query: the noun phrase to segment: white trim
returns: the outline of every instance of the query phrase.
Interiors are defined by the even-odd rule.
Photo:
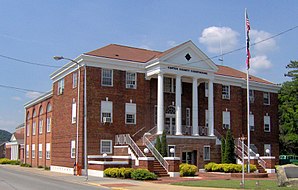
[[[266,169],[264,170],[268,173],[276,173],[275,169]]]
[[[106,158],[121,159],[131,159],[131,156],[107,156],[105,157],[101,155],[88,155],[88,158],[92,159],[101,158]]]
[[[165,160],[180,160],[180,157],[164,157]]]
[[[127,165],[130,163],[127,161],[88,161],[88,164],[101,165],[115,165],[113,164],[122,165]]]
[[[53,96],[52,90],[50,91],[49,91],[34,99],[24,104],[24,108],[26,109],[33,106],[34,105],[35,105]]]
[[[153,157],[139,157],[138,160],[147,161],[151,161],[156,159]]]
[[[101,70],[101,86],[106,87],[113,87],[113,82],[114,76],[113,78],[114,73],[113,69],[109,69],[103,68]],[[111,71],[111,85],[105,84],[103,84],[103,78],[104,80],[103,72],[105,71]]]
[[[216,140],[216,137],[214,136],[181,136],[171,135],[167,135],[167,139],[211,139]]]
[[[101,141],[100,139],[100,152],[101,154],[105,153],[108,154],[112,154],[113,152],[112,148],[113,144],[113,141],[111,140],[106,139],[102,139]],[[102,143],[105,142],[110,142],[110,151],[108,152],[103,152],[102,149]]]
[[[65,167],[59,166],[55,166],[51,165],[50,167],[50,171],[55,172],[68,174],[72,174],[74,173],[74,169],[72,168]]]
[[[89,169],[88,170],[88,174],[89,176],[98,177],[106,177],[104,175],[104,171],[95,170]]]
[[[168,172],[169,176],[172,177],[180,177],[180,172]]]

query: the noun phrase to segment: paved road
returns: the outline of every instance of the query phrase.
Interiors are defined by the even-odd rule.
[[[108,188],[101,187],[91,186],[72,183],[65,181],[55,179],[48,176],[41,175],[34,173],[30,173],[26,170],[22,171],[20,166],[19,170],[16,170],[12,168],[8,167],[0,167],[0,189],[3,190],[71,190],[95,190],[104,189],[106,190]]]

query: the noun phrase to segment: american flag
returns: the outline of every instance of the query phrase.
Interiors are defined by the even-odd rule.
[[[250,56],[251,58],[250,54],[249,45],[250,41],[249,34],[250,28],[250,24],[247,12],[245,9],[246,24],[246,49],[247,57],[246,61],[247,69],[251,68],[250,67]]]

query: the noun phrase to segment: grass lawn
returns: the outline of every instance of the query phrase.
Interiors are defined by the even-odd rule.
[[[240,187],[240,183],[241,179],[237,180],[205,180],[191,181],[172,183],[172,185],[190,186],[195,187],[209,187],[222,188],[226,188],[241,189]],[[245,189],[255,189],[274,190],[297,190],[297,187],[279,187],[277,186],[277,182],[274,180],[249,180],[245,180]],[[257,181],[260,183],[257,187],[256,183]]]

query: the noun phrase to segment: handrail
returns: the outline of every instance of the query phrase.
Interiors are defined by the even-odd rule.
[[[132,137],[133,137],[144,129],[146,127],[144,127],[142,128],[132,135]]]
[[[143,137],[144,143],[149,150],[150,150],[153,155],[157,160],[163,167],[168,173],[169,165],[169,164],[163,157],[150,141],[146,136],[145,134]]]
[[[117,145],[121,145],[126,144],[130,146],[136,154],[138,158],[141,157],[146,157],[142,151],[140,149],[133,139],[131,138],[130,134],[120,134],[115,136],[115,144]]]

